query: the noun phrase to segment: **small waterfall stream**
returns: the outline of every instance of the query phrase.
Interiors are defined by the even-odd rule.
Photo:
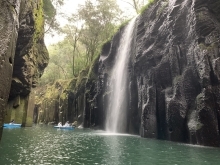
[[[135,25],[135,22],[136,18],[133,18],[125,28],[121,37],[119,46],[116,54],[115,63],[112,70],[110,77],[110,83],[111,93],[109,97],[108,103],[108,107],[106,121],[106,131],[113,132],[125,132],[126,128],[127,105],[127,93],[128,81],[127,83],[128,75],[128,64],[130,56],[130,52],[132,47],[131,45],[133,37],[133,33]]]

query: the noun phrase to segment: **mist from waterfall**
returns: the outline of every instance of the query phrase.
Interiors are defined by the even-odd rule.
[[[133,39],[133,33],[135,25],[135,22],[136,18],[133,18],[125,28],[122,35],[121,34],[120,42],[116,55],[115,59],[115,63],[112,69],[112,71],[110,77],[110,84],[111,92],[109,97],[108,102],[106,121],[106,131],[113,132],[125,132],[127,125],[127,104],[128,96],[127,98],[128,80],[127,82],[128,76],[128,64],[130,56],[130,53],[132,46],[131,44]]]

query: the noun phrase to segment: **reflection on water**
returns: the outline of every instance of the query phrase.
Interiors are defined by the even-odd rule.
[[[103,131],[96,131],[79,129],[73,130],[58,130],[51,127],[38,127],[14,129],[4,129],[2,140],[0,146],[0,165],[21,164],[54,164],[73,165],[77,164],[94,165],[99,165],[103,164],[112,165],[185,165],[220,165],[220,156],[219,158],[220,148],[215,148],[201,147],[162,141],[141,138],[137,136],[133,136],[124,134],[117,134],[107,133]]]
[[[103,161],[103,163],[112,162],[112,164],[117,164],[115,165],[123,164],[123,162],[127,164],[131,164],[131,162],[129,161],[124,160],[124,158],[126,158],[124,153],[126,152],[126,149],[129,145],[125,139],[129,137],[139,137],[135,135],[125,134],[109,132],[99,131],[100,132],[95,132],[94,135],[105,136],[108,138],[103,138],[106,147],[107,153],[107,154],[105,157],[106,160]],[[127,153],[127,156],[129,156],[129,153]],[[113,162],[111,161],[114,160]]]
[[[105,144],[108,148],[107,152],[108,151],[109,158],[107,159],[110,159],[106,162],[110,162],[111,160],[112,159],[113,159],[115,164],[120,164],[120,159],[122,156],[122,151],[123,147],[122,149],[121,146],[120,141],[117,136],[112,136],[108,138],[106,138],[104,139],[105,143]]]
[[[95,132],[93,133],[97,135],[110,136],[136,136],[139,137],[136,135],[127,134],[119,133],[109,132],[101,131],[97,131],[99,132]]]

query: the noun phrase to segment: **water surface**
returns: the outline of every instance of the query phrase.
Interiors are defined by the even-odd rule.
[[[164,141],[141,138],[137,136],[118,134],[112,134],[101,131],[95,131],[87,129],[63,130],[57,130],[50,126],[36,126],[30,128],[4,129],[2,140],[0,146],[0,164],[3,165],[20,164],[24,165],[29,164],[45,165],[49,164],[62,165],[75,165],[79,164],[84,165],[99,165],[103,164],[110,165],[187,165],[220,165],[220,148],[213,148],[187,145]]]

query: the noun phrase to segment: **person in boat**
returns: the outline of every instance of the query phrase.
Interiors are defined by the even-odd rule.
[[[70,126],[69,121],[67,121],[64,126],[67,127],[69,127]]]
[[[14,124],[14,119],[12,119],[10,123],[10,124]]]
[[[61,127],[62,125],[61,121],[60,123],[59,121],[58,126]]]

